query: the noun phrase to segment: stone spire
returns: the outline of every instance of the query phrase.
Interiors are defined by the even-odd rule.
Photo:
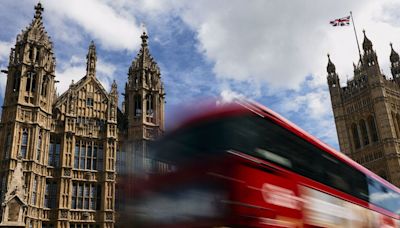
[[[30,24],[17,36],[15,46],[11,50],[9,61],[9,66],[8,70],[6,94],[4,103],[6,107],[19,103],[30,104],[39,106],[48,112],[52,111],[53,94],[55,90],[54,83],[56,62],[52,44],[50,37],[47,33],[42,20],[42,14],[44,10],[40,2],[34,7],[35,11],[34,16]],[[47,100],[41,103],[41,99]],[[31,98],[25,99],[26,95]],[[15,99],[16,95],[20,98]]]
[[[142,35],[141,36],[142,42],[141,46],[143,47],[147,46],[147,42],[148,36],[145,31],[144,31]]]
[[[391,50],[390,59],[391,63],[394,63],[399,61],[399,54],[393,49],[393,45],[394,44],[390,43]]]
[[[373,46],[371,41],[370,41],[366,35],[365,30],[363,30],[364,38],[363,44],[363,48],[364,52],[370,51],[372,50],[372,46]]]
[[[150,54],[148,47],[148,36],[146,32],[142,32],[144,33],[141,36],[142,43],[141,44],[141,49],[138,55],[139,65],[144,68],[147,66],[149,62],[150,64],[153,59]]]
[[[156,76],[160,74],[160,70],[157,63],[151,55],[149,50],[148,43],[148,36],[146,32],[143,32],[141,36],[142,43],[141,44],[141,48],[135,59],[133,61],[130,67],[129,72],[131,72],[127,74],[132,75],[133,70],[134,71],[139,71],[146,70],[150,71],[155,72]],[[140,78],[136,78],[138,82],[146,81],[145,78],[139,77]],[[141,75],[144,76],[146,75]]]
[[[335,66],[332,62],[330,58],[330,56],[328,53],[328,61],[327,70],[328,76],[327,78],[329,87],[340,87],[339,80],[339,78],[336,72],[336,70]]]
[[[42,20],[42,13],[44,10],[41,3],[38,3],[35,7],[35,12],[34,17],[32,21],[28,27],[21,32],[22,33],[17,36],[17,42],[27,40],[39,43],[49,49],[53,48],[52,47],[52,43],[44,27]]]
[[[96,71],[96,62],[97,60],[96,49],[95,45],[93,41],[90,42],[88,53],[86,59],[87,57],[87,66],[86,70],[87,72],[87,76],[91,76],[95,77]]]
[[[40,1],[35,7],[35,14],[34,18],[39,19],[41,19],[42,15],[42,13],[44,10],[44,9],[41,4]]]
[[[390,59],[391,65],[391,72],[394,79],[398,82],[400,82],[400,60],[399,55],[394,49],[392,43],[390,43],[391,49]]]
[[[327,57],[328,55],[328,61],[327,70],[328,74],[332,74],[336,73],[335,65],[333,64],[330,58],[330,56],[328,53]]]
[[[113,80],[113,82],[111,86],[111,90],[110,94],[118,96],[118,91],[117,84],[115,80]]]
[[[371,67],[374,68],[374,71],[379,72],[381,71],[377,68],[379,68],[377,55],[373,49],[373,45],[371,41],[372,40],[369,40],[365,33],[365,30],[363,30],[364,36],[363,47],[364,53],[362,62],[363,66],[364,69],[371,68]]]

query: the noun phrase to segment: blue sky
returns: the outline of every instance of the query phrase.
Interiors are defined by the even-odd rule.
[[[148,31],[151,52],[160,66],[167,95],[166,114],[167,120],[172,121],[182,104],[195,104],[199,98],[222,98],[243,97],[257,101],[271,108],[338,150],[337,137],[330,104],[330,99],[326,81],[326,54],[329,52],[343,83],[352,76],[352,63],[357,61],[357,52],[352,27],[332,28],[329,24],[330,20],[348,15],[351,9],[355,17],[359,36],[362,43],[362,28],[366,30],[377,51],[382,71],[389,76],[389,42],[393,42],[395,48],[400,46],[400,26],[397,13],[400,3],[391,0],[375,1],[310,1],[285,1],[203,0],[199,1],[125,0],[42,0],[44,24],[54,44],[57,64],[56,71],[58,93],[64,92],[72,80],[78,81],[85,73],[85,57],[90,40],[94,40],[98,52],[97,76],[108,91],[113,80],[117,81],[121,94],[127,79],[128,69],[140,46],[140,35],[144,28]],[[8,56],[17,34],[32,21],[36,0],[2,0],[0,10],[0,68],[5,69],[8,63]],[[5,75],[0,77],[0,100],[4,99]]]

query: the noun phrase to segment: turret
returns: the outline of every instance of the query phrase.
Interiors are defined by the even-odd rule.
[[[87,61],[86,74],[87,76],[91,76],[95,77],[96,71],[96,64],[97,60],[96,49],[95,45],[93,41],[91,41],[88,51],[87,58],[86,56]]]
[[[129,104],[129,109],[126,110],[130,124],[134,125],[151,123],[156,125],[163,129],[163,120],[164,94],[159,67],[151,55],[148,46],[148,41],[147,43],[148,36],[144,31],[141,37],[142,41],[140,50],[137,56],[132,63],[129,69],[128,76],[128,83],[126,89],[126,96],[128,96]]]
[[[327,71],[328,75],[327,78],[329,87],[332,88],[339,87],[340,89],[340,83],[338,75],[337,75],[335,66],[332,62],[330,58],[330,56],[328,53],[328,60]]]
[[[110,120],[115,121],[117,121],[117,117],[118,101],[118,90],[117,85],[115,80],[114,80],[111,86],[111,90],[109,94],[110,98],[110,102],[109,106],[110,112]]]
[[[394,80],[395,78],[396,82],[400,82],[400,60],[399,55],[393,48],[392,42],[391,44],[390,42],[391,50],[390,58],[391,66],[391,72]]]
[[[43,25],[42,18],[43,7],[39,2],[35,7],[35,12],[34,17],[30,25],[17,36],[15,47],[11,49],[9,61],[7,80],[4,103],[5,108],[19,104],[40,107],[48,113],[51,113],[51,107],[54,98],[53,96],[55,89],[54,85],[55,69],[55,58],[53,52],[53,45]]]
[[[363,48],[364,53],[362,58],[363,69],[366,70],[368,76],[369,75],[373,75],[377,76],[378,74],[380,77],[380,71],[379,67],[378,60],[376,53],[373,49],[373,45],[366,35],[365,30],[363,31],[364,35]]]

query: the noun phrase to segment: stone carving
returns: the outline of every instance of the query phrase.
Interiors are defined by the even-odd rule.
[[[111,212],[107,212],[106,215],[106,220],[113,220],[113,213]]]
[[[107,173],[107,179],[110,180],[114,180],[114,174],[112,173]]]
[[[27,206],[26,199],[26,195],[25,191],[24,180],[22,164],[22,159],[20,155],[18,158],[17,164],[13,172],[11,182],[7,190],[4,201],[2,205],[3,213],[2,220],[0,224],[0,227],[7,227],[11,226],[16,227],[25,227],[24,220],[25,215]]]
[[[88,220],[90,215],[88,212],[83,212],[82,215],[83,220]]]
[[[67,219],[68,217],[68,210],[62,210],[60,214],[60,218]]]
[[[70,176],[71,174],[71,170],[69,169],[65,169],[64,172],[64,176]]]
[[[90,172],[85,172],[84,174],[84,178],[88,180],[90,180],[92,175],[91,174]]]

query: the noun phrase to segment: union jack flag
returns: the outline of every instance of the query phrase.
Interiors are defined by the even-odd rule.
[[[333,26],[346,26],[350,25],[350,16],[345,16],[347,17],[341,17],[343,18],[336,19],[332,21],[330,21],[330,24]]]

